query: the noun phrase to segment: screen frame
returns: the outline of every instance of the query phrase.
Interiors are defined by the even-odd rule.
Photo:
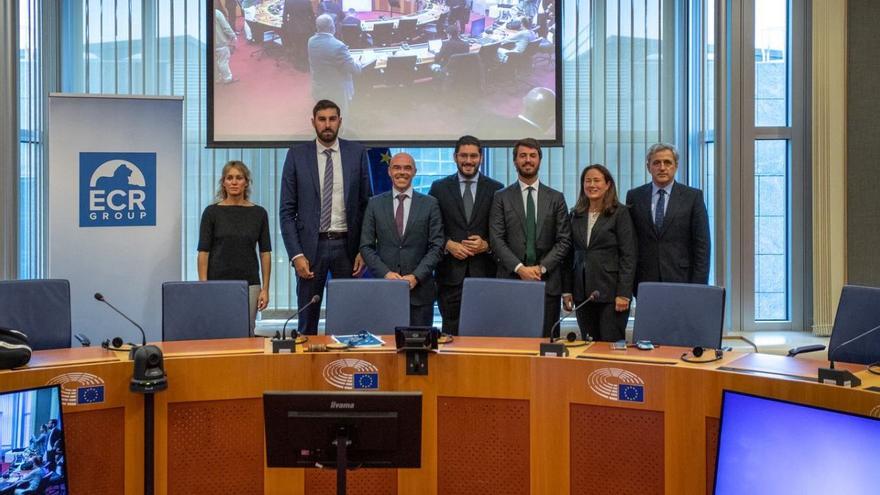
[[[789,400],[776,398],[724,388],[722,390],[721,405],[719,417],[718,439],[715,451],[715,463],[713,471],[712,495],[717,494],[718,482],[718,470],[720,459],[721,442],[724,423],[724,406],[728,393],[748,397],[772,401],[785,404],[798,406],[821,411],[835,413],[858,418],[874,420],[880,423],[880,418],[862,414],[839,410],[821,406],[817,406]]]
[[[55,395],[58,400],[59,409],[58,420],[61,427],[61,431],[63,440],[62,445],[62,453],[64,460],[64,470],[62,478],[64,486],[65,493],[70,493],[70,484],[71,479],[70,475],[68,451],[67,446],[68,439],[66,433],[67,428],[64,418],[64,404],[62,400],[61,389],[61,384],[51,384],[32,387],[28,387],[14,390],[6,390],[0,391],[0,395],[9,395],[19,393],[43,390],[46,389],[55,389]]]
[[[276,140],[264,141],[243,141],[239,140],[219,141],[214,136],[214,28],[214,0],[204,0],[206,29],[205,57],[206,105],[206,141],[205,148],[212,149],[249,148],[288,148],[314,141],[314,139],[281,141]],[[555,136],[551,139],[536,139],[544,148],[563,148],[564,119],[563,110],[563,72],[562,53],[563,25],[559,22],[562,18],[563,0],[555,0],[553,13],[555,62],[555,80],[556,106]],[[420,148],[439,148],[454,147],[458,138],[445,140],[369,140],[357,139],[356,141],[368,148],[393,147]],[[513,146],[518,140],[530,136],[521,136],[516,138],[506,139],[480,140],[485,148],[508,148]]]
[[[381,469],[387,468],[396,469],[418,468],[422,466],[421,450],[424,443],[424,394],[417,390],[398,391],[318,390],[265,390],[262,396],[266,466],[274,468],[312,468],[317,460],[327,467],[336,467],[335,449],[324,449],[325,459],[303,459],[299,456],[285,456],[284,460],[271,450],[277,446],[278,436],[282,440],[289,438],[288,432],[281,434],[274,430],[273,442],[269,440],[270,426],[277,427],[279,418],[289,420],[291,412],[296,412],[303,418],[321,419],[317,423],[323,426],[340,421],[358,421],[366,419],[381,419],[380,415],[393,413],[397,415],[398,440],[395,449],[380,451],[392,455],[391,462],[366,461],[358,457],[365,451],[357,446],[349,446],[347,463],[361,467]],[[367,402],[366,409],[331,409],[318,405],[328,401],[356,401],[362,399]],[[416,428],[418,433],[418,442],[407,443],[401,433],[414,432]],[[285,418],[277,417],[279,402],[284,402],[283,406],[287,411]],[[289,401],[304,401],[297,408],[291,408]],[[379,407],[386,403],[396,403],[399,407]],[[274,403],[270,409],[269,401]]]

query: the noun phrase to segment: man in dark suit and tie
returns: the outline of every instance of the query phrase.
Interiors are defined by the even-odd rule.
[[[369,169],[366,151],[360,144],[337,138],[342,121],[340,109],[333,101],[321,100],[314,106],[312,122],[317,134],[317,140],[290,149],[285,160],[281,184],[280,209],[280,220],[282,235],[288,255],[297,274],[297,299],[299,307],[304,307],[314,296],[323,294],[328,274],[336,278],[360,277],[365,267],[363,260],[358,251],[364,209],[372,193],[369,177]],[[316,335],[320,310],[318,306],[311,306],[299,314],[299,332]]]
[[[436,271],[438,290],[438,306],[443,319],[443,332],[452,335],[458,335],[458,331],[463,281],[465,277],[495,277],[496,263],[489,252],[489,212],[494,193],[503,187],[501,183],[478,172],[483,155],[480,141],[472,136],[462,136],[456,144],[454,158],[458,169],[457,173],[436,181],[432,185],[428,194],[438,199],[444,229],[445,251]]]
[[[646,165],[653,182],[628,191],[626,198],[638,239],[638,259],[636,269],[636,288],[643,281],[691,283],[707,284],[709,275],[710,239],[707,210],[701,190],[689,187],[674,180],[680,156],[674,146],[662,143],[652,145],[647,153]]]
[[[318,17],[315,23],[317,32],[308,40],[308,55],[311,74],[311,93],[314,100],[328,99],[334,101],[340,106],[342,113],[346,113],[354,93],[354,87],[353,76],[360,74],[361,68],[351,55],[348,46],[335,37],[335,19],[330,14],[323,14]]]
[[[443,246],[443,230],[440,210],[436,198],[413,191],[412,181],[417,171],[414,160],[408,153],[398,153],[392,157],[388,169],[392,182],[392,189],[370,199],[365,213],[361,238],[360,251],[367,265],[375,276],[389,279],[406,280],[410,287],[410,324],[416,326],[431,326],[433,321],[434,284],[433,273],[440,259]]]
[[[495,193],[490,214],[490,246],[499,261],[497,273],[499,278],[515,278],[545,282],[544,318],[543,335],[548,338],[551,328],[559,318],[562,289],[562,272],[565,268],[565,260],[571,245],[571,235],[566,202],[563,193],[539,183],[538,174],[542,156],[540,145],[535,139],[526,138],[517,142],[513,147],[514,161],[518,174],[519,181]]]

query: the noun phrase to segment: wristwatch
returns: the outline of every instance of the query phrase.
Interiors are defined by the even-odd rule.
[[[547,270],[545,266],[541,265],[540,266],[540,271],[542,275],[545,274],[546,274]]]

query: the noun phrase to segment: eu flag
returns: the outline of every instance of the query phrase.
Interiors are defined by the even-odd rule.
[[[77,389],[77,404],[85,404],[100,403],[104,402],[104,385],[99,386],[83,387]]]
[[[640,402],[644,402],[644,386],[640,385],[620,384],[618,387],[618,399],[621,401]]]
[[[355,373],[353,376],[353,383],[354,389],[378,389],[378,373]]]
[[[382,193],[391,190],[391,180],[388,174],[388,168],[391,158],[390,148],[384,147],[368,148],[368,154],[370,169],[370,177],[372,189],[374,195]]]

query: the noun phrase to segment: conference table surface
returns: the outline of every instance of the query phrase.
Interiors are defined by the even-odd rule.
[[[335,473],[323,469],[266,468],[261,395],[268,390],[348,390],[330,375],[366,371],[375,373],[379,391],[421,390],[423,397],[422,467],[417,469],[358,469],[349,474],[349,493],[449,494],[496,493],[705,493],[712,485],[722,392],[726,389],[880,417],[880,395],[867,388],[880,385],[880,379],[860,365],[837,364],[863,379],[861,387],[848,388],[816,383],[820,361],[762,354],[728,352],[716,362],[684,363],[679,357],[690,349],[662,346],[652,351],[611,349],[607,342],[569,348],[569,357],[538,357],[541,339],[458,337],[430,355],[428,376],[407,376],[404,355],[393,348],[394,336],[382,336],[387,347],[308,353],[308,345],[330,343],[329,336],[313,336],[294,353],[272,354],[269,338],[161,342],[169,389],[155,394],[155,493],[334,493]],[[0,372],[0,390],[5,391],[61,383],[71,493],[142,493],[144,398],[128,390],[133,367],[126,353],[96,348],[36,351],[26,367]],[[103,385],[103,403],[77,404],[76,387]],[[633,466],[638,466],[640,476],[631,476]]]

